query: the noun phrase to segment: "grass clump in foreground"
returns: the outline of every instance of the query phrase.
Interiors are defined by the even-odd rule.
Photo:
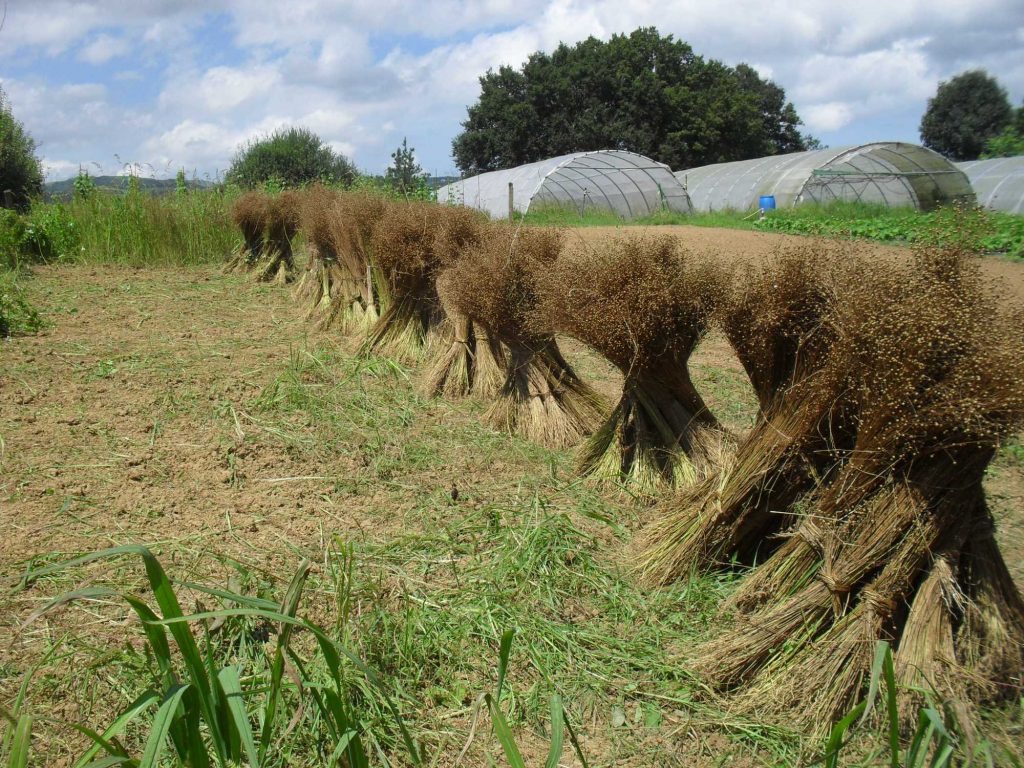
[[[32,614],[27,625],[70,602],[121,598],[142,622],[147,655],[154,663],[151,685],[108,725],[99,731],[80,725],[74,727],[91,742],[76,759],[75,765],[160,765],[169,759],[180,765],[291,765],[287,757],[293,744],[283,744],[301,722],[312,731],[303,735],[310,751],[302,762],[365,768],[380,761],[390,765],[388,754],[398,751],[414,766],[426,765],[424,750],[417,745],[386,683],[352,651],[313,622],[296,616],[312,564],[302,562],[280,603],[192,583],[177,586],[227,605],[221,609],[185,614],[173,583],[156,557],[145,547],[131,545],[104,550],[28,573],[23,584],[97,561],[139,555],[155,606],[134,594],[95,586],[57,597]],[[0,718],[8,722],[0,748],[13,767],[27,765],[30,756],[33,719],[26,706],[24,685],[11,712],[0,710]],[[500,706],[514,633],[509,630],[502,636],[496,692],[484,694],[499,742],[510,760],[523,759]],[[584,766],[586,761],[558,695],[551,698],[552,735],[547,764],[556,766],[564,748],[566,731]],[[343,592],[351,583],[351,549],[339,553],[339,635],[346,636],[350,595]],[[254,643],[245,639],[245,626],[277,634],[272,652],[261,658]],[[294,636],[301,631],[313,635],[311,647]],[[197,642],[192,628],[202,629],[205,642]],[[142,755],[132,757],[136,733]],[[142,722],[154,710],[148,729]]]

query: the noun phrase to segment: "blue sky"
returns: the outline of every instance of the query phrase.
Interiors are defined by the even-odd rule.
[[[50,180],[73,176],[80,165],[96,173],[115,173],[134,163],[144,175],[171,176],[180,168],[202,177],[217,177],[242,142],[286,125],[307,125],[368,173],[382,173],[394,149],[407,136],[423,168],[438,175],[456,173],[449,146],[478,91],[477,78],[490,67],[521,64],[532,51],[652,25],[691,44],[698,53],[730,63],[747,62],[783,87],[812,134],[831,146],[880,140],[917,141],[920,116],[939,82],[970,68],[986,68],[1007,90],[1015,106],[1024,101],[1024,4],[1018,0],[890,0],[709,3],[705,0],[421,0],[418,4],[399,0],[296,0],[287,3],[253,0],[8,0],[6,19],[0,33],[0,81],[17,116],[36,140]]]

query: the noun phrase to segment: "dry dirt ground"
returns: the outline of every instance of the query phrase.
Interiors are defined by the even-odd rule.
[[[28,699],[53,723],[85,721],[98,725],[121,705],[122,682],[105,676],[101,662],[139,639],[125,613],[103,603],[84,610],[66,609],[21,626],[31,613],[59,593],[101,580],[138,585],[138,569],[124,563],[78,570],[66,578],[19,589],[23,574],[35,567],[108,546],[142,541],[162,552],[175,576],[233,584],[239,574],[281,590],[302,554],[322,563],[334,537],[372,544],[381,555],[376,599],[398,600],[417,586],[400,563],[411,536],[432,536],[498,502],[509,510],[531,498],[556,505],[572,494],[573,518],[594,544],[594,558],[612,560],[641,513],[617,493],[577,491],[571,481],[569,453],[547,452],[493,433],[479,425],[480,407],[419,399],[413,393],[416,375],[378,361],[360,367],[346,341],[310,332],[286,288],[256,285],[210,268],[139,270],[110,267],[41,267],[25,285],[51,325],[40,335],[0,341],[0,705],[9,706],[33,664],[42,664]],[[722,764],[754,764],[768,759],[733,734],[692,724],[692,712],[665,711],[666,730],[626,738],[609,731],[609,712],[596,705],[583,738],[601,765]],[[737,362],[721,339],[711,338],[694,359],[695,380],[726,424],[740,430],[751,423],[754,401]],[[1003,451],[991,472],[988,488],[1007,559],[1018,582],[1024,585],[1024,451]],[[758,233],[677,227],[670,230],[691,245],[754,260],[792,238]],[[569,343],[567,353],[598,387],[613,397],[618,377],[603,361]],[[469,710],[438,705],[436,710],[450,721],[451,739],[436,746],[457,755],[469,729]],[[76,737],[55,724],[40,738],[49,763],[66,762]],[[985,266],[1018,297],[1024,297],[1024,266],[993,261]],[[618,533],[579,514],[583,500],[623,523]],[[305,613],[329,622],[331,595],[315,594]],[[573,230],[582,243],[623,233],[623,228]],[[479,736],[469,755],[499,754]],[[345,407],[326,411],[324,406],[336,392],[344,392]],[[585,621],[589,609],[581,599],[569,620]],[[543,749],[543,741],[526,733],[527,748]],[[894,249],[877,249],[883,258],[898,254]],[[493,658],[478,662],[486,672]]]

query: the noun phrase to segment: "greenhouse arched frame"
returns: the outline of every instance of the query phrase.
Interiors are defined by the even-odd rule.
[[[687,191],[695,211],[751,210],[758,207],[761,196],[773,196],[777,207],[789,207],[804,203],[825,204],[836,201],[859,202],[930,210],[938,205],[957,201],[974,202],[974,192],[965,174],[940,154],[919,145],[897,142],[876,142],[867,144],[807,151],[712,165],[676,172]]]
[[[677,213],[689,213],[692,209],[686,191],[668,166],[645,156],[622,150],[601,150],[569,154],[508,169],[485,173],[449,184],[438,189],[438,202],[460,204],[487,212],[493,218],[508,218],[511,211],[524,214],[537,204],[568,208],[582,215],[593,209],[613,212],[626,221],[665,210]]]
[[[1007,157],[965,162],[956,164],[967,176],[975,191],[978,204],[994,210],[1016,214],[1024,214],[1024,156]]]

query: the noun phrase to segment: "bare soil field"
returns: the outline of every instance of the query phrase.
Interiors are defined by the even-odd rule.
[[[511,624],[521,629],[510,675],[513,719],[527,752],[537,758],[547,748],[535,715],[552,689],[562,692],[593,765],[750,765],[790,763],[807,745],[786,729],[735,718],[708,701],[681,668],[680,655],[714,623],[728,576],[645,595],[632,584],[620,554],[649,509],[620,490],[589,486],[573,477],[571,452],[549,451],[483,427],[478,403],[422,399],[415,391],[416,372],[380,359],[358,360],[350,341],[309,331],[287,288],[259,285],[206,268],[146,270],[94,267],[43,267],[24,284],[51,326],[39,335],[0,342],[0,699],[8,707],[29,673],[28,703],[47,722],[36,733],[46,764],[66,764],[82,741],[65,723],[105,724],[136,693],[147,668],[139,628],[122,604],[102,599],[35,617],[32,613],[63,592],[98,583],[138,589],[142,570],[131,560],[95,564],[25,586],[27,570],[104,547],[134,542],[151,545],[175,579],[215,584],[279,599],[302,556],[318,565],[300,612],[327,627],[338,623],[334,559],[342,542],[356,546],[351,642],[387,678],[397,680],[416,735],[446,765],[479,765],[502,758],[488,727],[474,728],[476,696],[493,684],[498,637]],[[694,358],[694,379],[714,412],[737,432],[752,424],[755,399],[725,340],[712,336]],[[1024,452],[1018,442],[1003,449],[986,483],[1003,547],[1017,583],[1024,586]],[[651,227],[680,237],[689,245],[755,261],[786,242],[808,243],[805,238],[686,227]],[[611,399],[617,391],[617,372],[574,342],[565,344],[568,358]],[[984,268],[1018,300],[1024,300],[1024,265],[992,260]],[[627,228],[572,229],[570,238],[582,244],[623,233]],[[905,257],[898,249],[875,247],[880,258]],[[186,611],[203,606],[195,594]]]

